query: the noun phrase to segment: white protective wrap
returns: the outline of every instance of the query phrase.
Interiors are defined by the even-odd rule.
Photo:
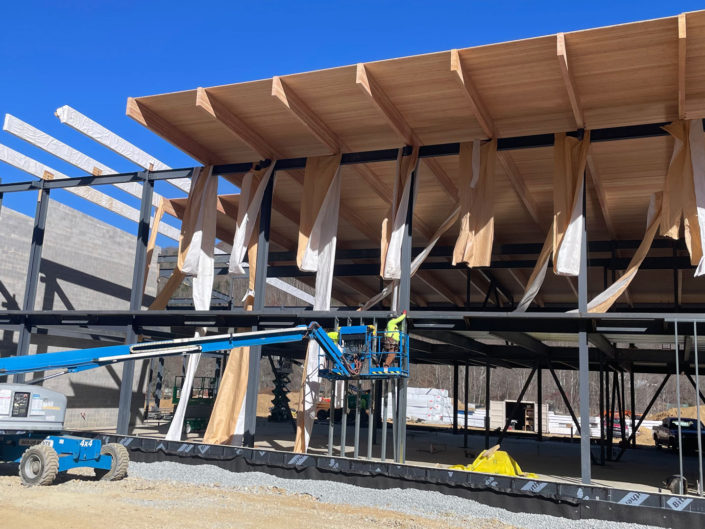
[[[214,253],[216,218],[212,205],[217,201],[217,189],[218,179],[209,171],[202,171],[192,179],[192,189],[200,178],[208,178],[207,182],[199,204],[192,207],[197,207],[198,214],[194,226],[194,232],[184,262],[182,270],[185,274],[193,276],[192,283],[193,300],[195,310],[209,310],[213,285],[214,271]],[[188,364],[181,391],[181,397],[165,438],[167,440],[180,440],[187,406],[192,390],[193,382],[200,359],[201,354],[194,354],[189,356]],[[203,328],[196,331],[196,336],[202,336],[207,331]]]
[[[606,302],[622,293],[628,286],[636,275],[638,271],[638,266],[631,266],[631,262],[630,265],[625,273],[606,289],[590,301],[587,306],[588,312],[594,312],[596,308]],[[647,214],[646,232],[637,254],[641,253],[644,257],[652,242],[658,228],[660,221],[660,205],[656,199],[652,194]],[[641,245],[648,245],[642,249]]]
[[[234,235],[229,263],[229,274],[243,276],[245,272],[243,265],[244,259],[247,253],[248,245],[255,227],[257,217],[261,208],[262,199],[272,173],[275,163],[272,162],[262,178],[253,196],[250,189],[252,187],[254,174],[250,171],[244,176],[240,196],[251,197],[250,202],[247,208],[238,208],[237,226]]]
[[[6,113],[3,128],[3,130],[63,160],[89,174],[117,174],[117,171],[89,157],[38,129],[11,115]],[[142,186],[136,182],[115,184],[116,187],[133,196],[141,199],[142,193]],[[158,232],[178,242],[179,236],[179,230],[167,224],[160,223]],[[157,208],[162,197],[154,192],[152,203]]]
[[[580,271],[580,262],[582,239],[584,232],[583,226],[584,220],[583,212],[584,174],[581,174],[578,179],[576,197],[572,206],[570,221],[558,251],[556,258],[556,273],[559,275],[574,276],[578,276]]]
[[[387,249],[383,277],[385,279],[400,279],[401,273],[401,249],[406,223],[410,192],[412,178],[408,174],[401,192],[401,198],[399,202],[399,206],[392,220],[392,228],[391,235]],[[397,187],[398,178],[396,179],[394,193],[395,198],[400,191]],[[399,159],[398,164],[398,170],[400,170],[401,161]],[[416,169],[412,166],[411,171]]]
[[[66,104],[55,111],[55,115],[59,118],[60,122],[67,125],[134,163],[146,169],[155,170],[166,170],[170,167],[104,127]],[[167,181],[171,184],[186,192],[190,191],[188,183],[179,179]]]
[[[452,213],[435,233],[423,251],[415,257],[410,266],[410,275],[413,277],[419,269],[421,265],[430,254],[440,238],[450,227],[457,219],[460,207],[456,206]],[[394,289],[399,284],[399,280],[394,280],[385,286],[382,291],[364,303],[359,310],[366,311],[390,295]]]
[[[336,248],[341,184],[340,167],[332,180],[317,216],[307,244],[301,269],[316,272],[316,286],[313,310],[328,311],[330,307],[332,291],[333,272]],[[310,339],[307,348],[307,362],[304,367],[306,375],[302,398],[304,405],[304,452],[308,448],[314,421],[320,387],[319,368],[320,346]]]
[[[64,188],[64,190],[132,221],[139,222],[140,212],[136,209],[90,187],[80,186]],[[0,160],[38,178],[48,180],[69,178],[68,176],[5,146],[0,144]],[[170,233],[169,237],[179,240],[178,230],[173,230],[177,233]]]
[[[689,139],[693,179],[699,230],[701,241],[701,248],[705,248],[705,141],[702,120],[700,119],[690,120],[690,126]],[[700,260],[697,266],[694,276],[697,277],[705,274],[705,254]]]

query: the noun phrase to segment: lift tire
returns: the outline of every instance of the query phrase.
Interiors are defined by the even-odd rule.
[[[96,477],[104,481],[116,481],[125,478],[127,475],[129,460],[129,452],[124,446],[118,443],[109,443],[103,445],[101,449],[101,455],[109,455],[112,459],[110,470],[100,469],[94,469]]]
[[[44,486],[52,484],[57,477],[59,466],[59,459],[55,450],[50,446],[42,444],[38,444],[30,447],[24,452],[19,465],[19,472],[22,482],[25,486]]]

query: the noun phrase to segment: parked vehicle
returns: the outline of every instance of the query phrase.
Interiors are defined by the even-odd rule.
[[[666,446],[674,451],[678,449],[678,432],[679,422],[678,418],[670,417],[663,420],[661,425],[657,426],[653,429],[653,437],[656,447]],[[697,450],[697,419],[681,418],[680,422],[682,447],[684,452]],[[705,426],[701,424],[701,428],[703,443],[705,447]]]

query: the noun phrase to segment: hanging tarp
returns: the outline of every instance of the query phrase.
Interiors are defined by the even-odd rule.
[[[426,260],[442,235],[450,229],[455,223],[459,215],[460,207],[456,206],[452,213],[436,231],[431,238],[429,242],[426,246],[413,260],[410,267],[410,275],[413,277],[419,269],[422,263]],[[381,292],[371,298],[357,310],[362,311],[368,310],[390,295],[399,284],[399,280],[394,280],[386,285]]]
[[[459,155],[460,175],[460,229],[453,253],[453,264],[466,263],[468,267],[490,266],[494,231],[494,181],[497,141],[494,139],[482,146],[480,141],[461,143]]]
[[[590,134],[587,130],[582,140],[568,136],[564,133],[554,134],[554,163],[553,186],[554,210],[553,220],[545,241],[521,299],[514,311],[525,312],[538,294],[545,278],[549,260],[553,255],[554,273],[558,275],[577,276],[580,270],[580,257],[584,228],[583,201],[585,169],[590,142]]]
[[[417,169],[419,148],[415,146],[409,156],[402,156],[403,149],[400,149],[397,161],[397,168],[394,185],[393,198],[390,208],[382,224],[381,253],[381,261],[380,274],[383,279],[399,279],[401,275],[401,250],[411,190],[411,175]]]
[[[703,133],[702,120],[677,121],[663,128],[674,138],[674,148],[664,186],[661,234],[677,240],[682,218],[684,222],[684,237],[691,259],[691,264],[697,267],[695,273],[696,277],[705,274],[705,261],[702,256],[705,242],[705,137]]]
[[[204,437],[204,443],[217,444],[242,445],[244,434],[247,427],[245,410],[248,381],[251,362],[258,362],[260,358],[250,358],[254,354],[249,347],[231,349],[223,374],[214,406]],[[242,229],[244,233],[243,243],[246,247],[248,259],[248,289],[242,301],[245,309],[249,311],[253,309],[257,258],[258,234],[256,228],[259,224],[258,215],[262,199],[260,188],[264,189],[263,182],[271,176],[271,170],[250,173],[252,177],[249,182],[244,179],[239,198],[238,213],[238,229]],[[254,211],[253,202],[257,205],[256,214]],[[239,258],[240,267],[243,259]],[[245,218],[249,226],[245,226]],[[235,240],[239,240],[236,233]]]
[[[659,194],[651,197],[649,208],[647,215],[647,227],[642,241],[631,260],[624,274],[605,290],[588,303],[588,312],[599,313],[604,313],[611,307],[624,292],[636,275],[650,248],[661,222],[661,195]]]
[[[568,136],[564,133],[555,134],[554,143],[554,170],[553,185],[554,207],[553,234],[553,255],[554,273],[559,275],[578,276],[580,269],[580,255],[583,233],[584,216],[582,211],[583,205],[583,192],[586,162],[590,141],[590,134],[587,130],[582,140]]]
[[[333,274],[336,246],[341,183],[340,178],[340,154],[332,156],[309,158],[306,165],[299,231],[299,244],[297,252],[297,264],[301,270],[316,272],[315,300],[313,309],[325,311],[330,310]],[[309,341],[306,356],[297,411],[297,430],[294,451],[303,453],[307,451],[315,417],[320,385],[319,371],[319,347],[314,341]]]
[[[192,276],[192,295],[195,310],[209,310],[213,285],[214,269],[214,251],[216,223],[218,177],[211,174],[212,167],[208,167],[193,178],[182,225],[182,229],[177,264],[177,268],[180,274]],[[165,439],[170,440],[181,440],[185,414],[192,388],[193,381],[200,358],[200,354],[190,355],[181,392],[181,396]],[[196,336],[205,336],[205,328],[196,330]]]
[[[548,266],[548,264],[553,248],[553,230],[550,229],[526,287],[522,298],[513,312],[526,312],[538,293],[544,281]]]
[[[165,200],[162,196],[159,200],[158,207],[153,219],[150,234],[148,241],[147,248],[144,280],[143,285],[143,294],[145,291],[151,267],[154,249],[156,245],[156,239],[159,232],[161,222],[164,212],[165,204]]]
[[[240,202],[236,226],[229,263],[229,275],[245,275],[243,265],[244,259],[257,222],[256,221],[260,212],[263,196],[272,174],[275,163],[273,162],[266,168],[256,168],[246,174],[243,178],[240,194]],[[243,202],[248,206],[242,207]]]

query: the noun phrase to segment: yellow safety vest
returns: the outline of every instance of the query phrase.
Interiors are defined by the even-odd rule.
[[[406,318],[406,314],[403,314],[398,317],[390,320],[387,324],[386,330],[387,332],[386,336],[392,340],[396,342],[400,342],[400,334],[398,324]]]

